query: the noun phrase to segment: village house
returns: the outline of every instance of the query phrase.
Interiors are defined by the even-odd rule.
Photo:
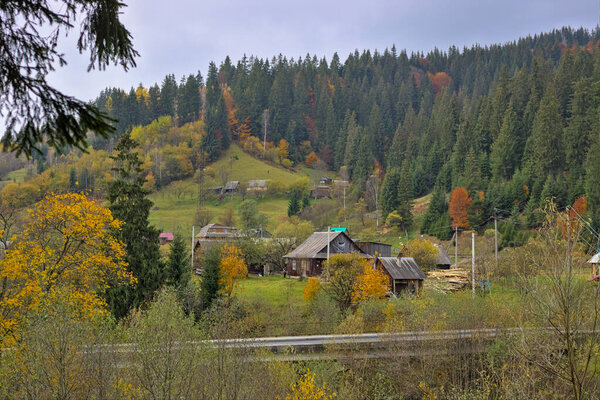
[[[377,257],[375,260],[375,267],[385,273],[389,278],[391,291],[396,295],[404,293],[414,295],[418,295],[422,289],[424,279],[426,279],[426,274],[420,269],[415,261],[412,257]]]
[[[330,187],[328,186],[324,186],[320,185],[322,186],[317,186],[310,191],[310,197],[315,199],[323,199],[330,198]]]
[[[242,236],[237,228],[214,223],[213,224],[209,224],[201,228],[200,232],[195,237],[195,244],[194,249],[195,251],[207,249],[214,246],[219,246],[227,242],[238,239]]]
[[[323,261],[327,260],[328,242],[329,244],[329,254],[347,253],[356,252],[367,256],[343,231],[328,232],[315,232],[294,250],[283,257],[286,259],[286,269],[288,274],[292,276],[316,276],[321,274]]]
[[[164,245],[168,243],[170,243],[174,240],[174,236],[172,232],[163,232],[159,234],[159,241],[160,245]]]
[[[333,181],[330,177],[324,176],[320,178],[319,184],[322,185],[330,185],[334,182]]]

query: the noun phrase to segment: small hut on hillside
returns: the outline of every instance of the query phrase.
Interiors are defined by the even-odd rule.
[[[418,266],[412,257],[378,257],[375,261],[375,266],[387,274],[389,278],[391,290],[396,296],[403,292],[414,295],[418,295],[422,289],[424,279],[426,279],[426,275]]]

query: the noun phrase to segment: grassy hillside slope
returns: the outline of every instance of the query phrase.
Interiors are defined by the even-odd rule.
[[[183,181],[174,182],[149,196],[155,205],[150,216],[150,222],[163,231],[181,231],[187,235],[191,230],[197,203],[197,187],[192,177]],[[236,180],[246,183],[249,179],[267,179],[290,183],[307,176],[303,170],[293,171],[269,164],[246,153],[236,144],[232,144],[228,150],[214,163],[209,166],[215,173],[215,178],[209,178],[209,185],[220,185],[218,171],[224,169],[228,175],[227,180],[231,181]],[[265,195],[246,196],[257,200],[259,211],[263,213],[269,217],[269,228],[273,228],[277,223],[279,218],[287,215],[288,198],[276,198]],[[226,196],[223,201],[211,200],[206,206],[214,215],[213,222],[218,221],[228,208],[232,208],[237,216],[237,208],[242,201],[242,196],[237,195],[233,196]]]

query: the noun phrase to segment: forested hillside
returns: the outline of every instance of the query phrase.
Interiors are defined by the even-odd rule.
[[[165,116],[171,119],[154,122],[153,127],[137,134],[150,161],[153,147],[167,145],[157,157],[187,158],[177,176],[153,176],[158,187],[191,174],[200,166],[215,160],[235,140],[248,152],[287,166],[301,163],[346,174],[353,183],[351,197],[355,203],[364,198],[367,211],[380,210],[384,220],[391,212],[401,226],[411,225],[410,201],[433,191],[431,203],[423,221],[422,231],[442,237],[449,235],[451,225],[446,195],[456,187],[466,187],[470,204],[468,226],[483,227],[495,210],[504,216],[525,214],[528,227],[537,226],[536,211],[552,196],[559,207],[570,205],[583,194],[596,217],[600,208],[600,185],[599,90],[600,70],[599,31],[563,29],[499,45],[408,54],[393,47],[382,52],[356,51],[343,60],[336,54],[329,60],[308,56],[294,60],[281,55],[270,60],[244,57],[235,64],[227,57],[219,66],[211,62],[205,81],[200,72],[182,78],[178,84],[174,75],[167,75],[161,84],[126,91],[114,88],[104,90],[94,102],[116,119],[118,134]],[[92,139],[93,148],[102,150],[112,146],[108,140]],[[377,195],[369,195],[368,180],[377,179]],[[163,164],[156,158],[155,169]]]

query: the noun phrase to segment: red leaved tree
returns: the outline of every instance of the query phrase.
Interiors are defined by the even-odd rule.
[[[456,187],[452,193],[450,202],[449,207],[449,213],[452,220],[452,229],[464,229],[469,228],[468,214],[468,210],[473,200],[469,196],[467,190],[463,187]]]

